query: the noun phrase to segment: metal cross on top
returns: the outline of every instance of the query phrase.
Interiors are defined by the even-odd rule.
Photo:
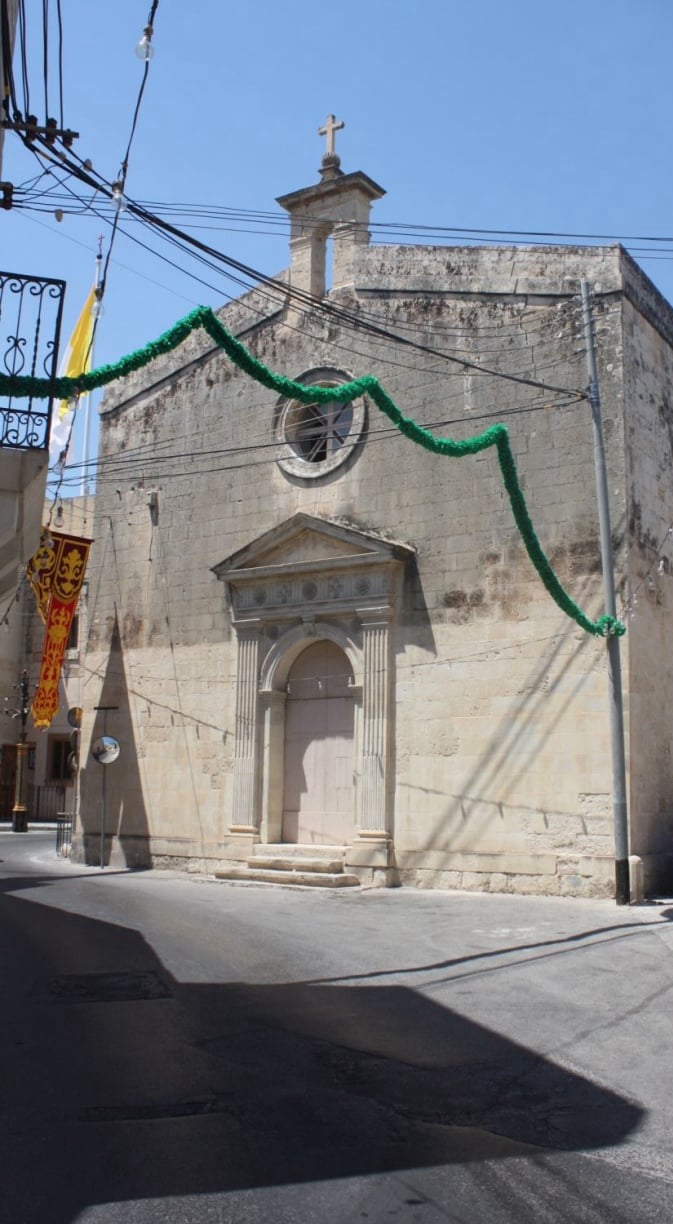
[[[334,136],[336,131],[343,129],[345,125],[344,121],[336,121],[335,116],[331,113],[327,118],[325,126],[318,129],[318,135],[325,136],[327,145],[326,151],[327,155],[334,155],[335,151],[334,144]]]

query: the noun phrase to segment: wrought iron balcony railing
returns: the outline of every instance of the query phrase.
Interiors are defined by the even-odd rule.
[[[9,375],[29,375],[52,378],[56,377],[65,286],[65,281],[5,272],[0,272],[0,370]],[[0,398],[0,447],[27,450],[48,448],[52,401],[14,398],[3,394]]]

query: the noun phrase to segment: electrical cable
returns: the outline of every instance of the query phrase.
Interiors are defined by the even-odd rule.
[[[540,247],[566,245],[583,241],[582,235],[560,234],[556,241],[526,237],[526,232],[496,231],[497,236],[493,237],[481,231],[477,231],[472,235],[447,227],[445,231],[433,235],[442,240],[441,246],[446,246],[453,238],[463,249],[478,245],[503,245],[503,241],[510,240],[513,246]],[[630,255],[640,260],[669,261],[673,253],[673,247],[659,247],[665,254],[657,253],[657,248],[627,245],[632,241],[644,241],[655,243],[673,241],[665,237],[652,237],[637,239],[615,235],[595,235],[593,240],[606,242],[611,239],[622,244]],[[213,232],[240,233],[274,237],[290,231],[289,223],[282,221],[276,230],[233,225],[197,225],[186,219],[188,214],[176,212],[172,215],[180,216],[184,228],[190,231],[201,230]],[[378,246],[400,246],[400,238],[405,238],[408,245],[427,245],[428,235],[414,231],[402,231],[389,238],[378,235],[387,223],[371,222],[369,228]],[[35,205],[28,196],[23,202],[17,193],[14,206],[48,212],[53,210],[47,202],[40,206]],[[86,206],[80,210],[66,210],[73,216],[87,213]],[[55,194],[51,199],[54,206],[59,206],[59,199]],[[164,216],[167,211],[164,206],[161,211]],[[306,223],[310,224],[312,219],[306,218]]]
[[[396,236],[390,240],[399,246],[399,236],[414,236],[427,245],[428,237],[437,236],[443,238],[460,237],[462,244],[466,241],[503,243],[506,239],[515,239],[517,244],[536,245],[556,245],[576,242],[673,244],[673,236],[590,233],[563,231],[516,230],[434,225],[423,223],[386,222],[371,220],[367,227],[372,232],[391,232]],[[233,220],[276,225],[280,231],[289,231],[290,221],[286,213],[227,206],[145,200],[136,202],[143,208],[161,217],[168,215],[214,220]],[[323,215],[313,217],[309,214],[302,217],[302,223],[307,226],[324,226],[326,219]]]
[[[17,21],[19,33],[19,43],[23,89],[23,111],[27,116],[30,111],[30,101],[27,64],[26,31],[26,17],[25,13],[24,0],[19,0],[17,15]]]
[[[64,111],[63,88],[63,28],[61,6],[61,0],[56,0],[58,39],[57,61],[58,65],[59,110],[59,124],[61,129],[64,130]]]
[[[268,443],[269,431],[267,421],[256,437],[251,437],[249,421],[246,425],[246,436],[248,440],[243,447],[211,446],[201,451],[194,450],[197,439],[207,437],[212,440],[214,431],[211,423],[201,431],[190,430],[184,437],[189,446],[189,451],[167,453],[162,449],[174,444],[175,438],[161,443],[154,440],[146,444],[126,449],[117,456],[106,456],[105,461],[109,469],[110,462],[118,462],[121,470],[125,471],[136,462],[142,465],[147,461],[170,459],[177,454],[186,456],[235,453],[278,443]],[[541,409],[556,410],[585,401],[578,399],[552,403],[537,396],[530,403],[510,409],[502,409],[501,405],[490,405],[478,414],[472,412],[453,418],[444,418],[426,423],[425,428],[436,428],[453,424],[461,424],[468,426],[479,421],[490,419],[502,413],[515,414]],[[443,372],[435,372],[432,381],[409,384],[406,380],[402,389],[407,399],[416,400],[418,392],[435,385],[434,377],[446,378]],[[246,399],[246,417],[252,411],[268,409],[269,400],[265,399]],[[447,395],[442,385],[442,401],[463,400],[463,390]],[[368,435],[389,432],[388,427],[369,428]],[[86,464],[72,465],[80,470],[85,467],[94,468],[99,460],[93,459]],[[423,411],[425,397],[421,397],[420,402],[416,402],[413,411]],[[230,419],[219,426],[222,431],[230,431],[231,423]],[[387,379],[387,385],[391,391],[395,389],[396,379]]]
[[[185,244],[195,249],[202,255],[220,262],[237,271],[257,285],[262,285],[300,302],[324,313],[342,324],[348,324],[358,330],[364,330],[390,342],[414,348],[453,363],[463,368],[472,368],[476,373],[494,376],[522,385],[534,386],[546,391],[556,392],[565,396],[577,393],[577,388],[561,388],[517,375],[493,370],[426,345],[361,320],[356,314],[330,302],[267,276],[184,233],[169,223],[149,213],[132,200],[128,199],[128,211],[156,230],[161,230],[184,248]],[[82,177],[75,166],[76,176]]]
[[[121,165],[121,172],[119,180],[120,196],[124,195],[130,155],[136,131],[141,106],[148,77],[150,64],[150,57],[144,60],[143,74],[134,109],[130,131],[126,149]],[[104,297],[108,268],[121,213],[121,207],[118,205],[113,222],[109,245],[101,276],[99,301]],[[153,27],[159,0],[153,0],[147,22],[147,27]],[[96,327],[97,317],[94,323],[94,333]]]
[[[42,31],[43,51],[43,73],[44,95],[44,109],[45,123],[50,114],[48,74],[49,69],[48,56],[49,43],[48,38],[49,16],[49,0],[42,0],[42,19],[43,27]]]
[[[112,259],[112,263],[130,273],[179,298],[193,307],[198,305],[198,301],[192,298],[188,298],[168,286],[141,272],[136,268],[117,259]],[[85,249],[90,252],[90,245],[75,238],[69,234],[59,231],[60,237]],[[51,227],[34,217],[25,215],[24,219],[53,233]]]
[[[357,329],[371,331],[388,340],[418,348],[448,361],[452,361],[464,368],[471,368],[480,373],[488,374],[525,385],[533,385],[565,395],[574,393],[572,389],[555,387],[516,375],[493,370],[443,352],[396,335],[383,328],[373,328],[356,315],[312,295],[299,291],[242,264],[194,239],[147,213],[129,200],[129,212],[140,217],[150,226],[166,232],[170,238],[184,249],[184,244],[193,245],[197,250],[240,270],[254,283],[271,285],[276,289],[281,288],[285,294],[293,294],[332,315],[336,314],[342,323],[348,322]],[[246,288],[245,282],[238,281]]]
[[[557,392],[564,395],[572,395],[577,389],[566,387],[562,388],[521,376],[493,370],[462,358],[457,358],[446,352],[399,335],[385,328],[360,320],[356,314],[334,304],[309,294],[300,294],[301,298],[322,309],[329,317],[341,322],[347,321],[354,327],[398,344],[415,349],[454,363],[465,369],[472,369],[475,373],[490,375],[522,385],[533,386],[541,390]],[[143,218],[155,227],[164,229],[217,259],[224,259],[230,266],[234,266],[253,280],[259,280],[286,293],[287,286],[271,277],[266,277],[236,260],[226,257],[197,240],[182,234],[171,225],[148,214]],[[129,208],[137,215],[143,216],[143,211],[130,203]]]
[[[151,474],[153,480],[190,480],[195,477],[263,467],[277,462],[280,445],[277,441],[271,441],[244,445],[239,447],[212,448],[201,451],[189,451],[160,455],[153,458],[140,456],[127,463],[125,456],[104,457],[95,461],[97,488],[115,485],[124,477],[135,479],[133,470],[129,473],[129,467],[138,469],[138,474]],[[235,457],[251,452],[271,451],[275,452],[260,459],[250,459],[242,463],[233,463],[222,466],[192,468],[184,471],[184,459],[201,460]],[[394,427],[383,426],[367,431],[367,446],[394,439],[399,431]],[[481,420],[493,420],[493,412],[470,418],[468,422],[464,417],[434,421],[424,425],[424,429],[434,429],[456,424],[463,425]],[[549,405],[541,404],[498,411],[498,417],[516,416],[539,411],[549,411]],[[77,485],[82,477],[79,465],[72,465],[69,469],[69,475],[63,482],[64,486]],[[344,444],[344,450],[356,450],[360,444],[360,438]],[[180,463],[183,469],[177,473],[167,467],[172,463]],[[583,402],[578,398],[562,406],[567,408]],[[155,471],[161,465],[166,465],[166,470]]]
[[[112,224],[110,238],[101,276],[96,288],[96,311],[84,362],[86,368],[94,345],[98,322],[100,317],[100,309],[105,293],[109,265],[121,214],[121,208],[117,208]],[[124,191],[128,169],[128,164],[135,134],[141,105],[149,70],[149,58],[145,58],[143,74],[134,109],[130,132],[121,168],[120,191],[120,200]],[[72,411],[67,438],[62,454],[64,459],[54,494],[54,503],[57,499],[64,480],[66,468],[65,458],[70,447],[76,419],[76,412]],[[153,0],[147,25],[152,27],[159,0]]]
[[[10,103],[13,99],[12,57],[8,10],[8,0],[0,0],[0,63],[2,67],[2,77],[3,95],[0,101],[3,122],[9,121],[10,113]]]
[[[628,242],[673,243],[673,236],[555,231],[492,229],[477,227],[446,226],[412,222],[387,222],[372,220],[367,227],[372,231],[390,231],[407,235],[420,235],[427,243],[427,235],[437,234],[442,236],[471,235],[476,241],[488,236],[500,243],[506,238],[550,240],[552,245],[558,245],[560,239],[564,242],[612,242],[624,244]],[[243,220],[247,221],[258,220],[264,224],[275,223],[289,230],[290,222],[287,213],[219,205],[144,200],[136,202],[143,208],[158,215],[165,213],[211,219]],[[308,214],[302,216],[302,224],[324,226],[326,219],[324,215],[312,217]]]
[[[121,230],[125,235],[145,249],[155,254],[159,254],[146,244],[144,243],[134,235],[125,230]],[[467,362],[465,358],[459,358],[455,357],[457,358],[453,358],[456,363],[461,366],[468,364],[472,365],[472,369],[473,368],[481,373],[485,372],[483,367],[477,366],[473,363]],[[507,378],[509,377],[516,381],[525,381],[514,376],[509,375],[503,372],[498,372],[490,371],[491,373],[495,373],[495,375]],[[201,278],[196,277],[196,279],[207,287],[212,289],[214,293],[219,291],[216,288],[205,281]],[[440,353],[438,350],[430,350],[445,359],[451,360],[451,354],[447,354],[443,352]],[[540,385],[546,390],[553,388],[549,388],[548,384],[538,384],[536,380],[524,380],[534,385]],[[165,256],[159,255],[159,257],[169,262],[171,266],[175,267],[179,269],[179,265],[175,265],[175,261],[169,259]],[[243,288],[249,288],[245,283],[238,278],[231,278],[236,280]],[[201,258],[201,262],[205,262],[207,266],[213,266],[211,261]],[[107,220],[102,216],[99,218],[102,220]],[[260,313],[260,317],[267,317],[261,313]],[[569,393],[572,394],[572,392],[561,392],[565,394]],[[72,192],[72,187],[67,189]],[[73,191],[73,195],[77,195]],[[213,270],[217,270],[216,266]],[[257,291],[263,292],[261,289]],[[288,324],[289,327],[293,325]],[[177,245],[180,246],[179,242]],[[227,296],[232,296],[230,295],[224,295]]]
[[[337,321],[357,332],[366,332],[393,343],[407,346],[451,362],[465,370],[470,369],[476,373],[500,378],[523,385],[531,386],[547,391],[567,395],[577,394],[579,389],[558,387],[519,375],[491,369],[471,361],[466,357],[459,357],[392,332],[388,329],[370,323],[360,316],[321,299],[312,299],[317,309],[321,309],[331,317],[335,316]],[[271,284],[288,292],[287,286],[273,278],[262,278],[266,284]]]

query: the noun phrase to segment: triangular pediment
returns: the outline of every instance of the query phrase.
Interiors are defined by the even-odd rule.
[[[338,538],[310,528],[291,534],[289,539],[272,544],[268,549],[260,551],[256,554],[254,563],[258,565],[293,563],[308,560],[330,560],[335,557],[360,555],[364,551],[360,544]]]
[[[413,552],[408,546],[385,540],[357,528],[302,513],[300,513],[260,536],[213,568],[217,577],[231,580],[235,578],[254,577],[256,572],[279,571],[306,567],[313,570],[317,566],[349,565],[349,560],[359,565],[368,560],[375,564],[395,559],[403,560]]]

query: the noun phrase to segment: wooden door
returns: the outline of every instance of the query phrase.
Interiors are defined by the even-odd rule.
[[[295,661],[288,678],[285,725],[283,841],[327,845],[344,844],[352,838],[354,825],[354,701],[350,691],[353,681],[353,673],[346,655],[330,641],[321,640],[307,647]]]
[[[0,750],[0,820],[6,821],[12,819],[12,814],[15,797],[17,749],[17,744],[3,744]]]

